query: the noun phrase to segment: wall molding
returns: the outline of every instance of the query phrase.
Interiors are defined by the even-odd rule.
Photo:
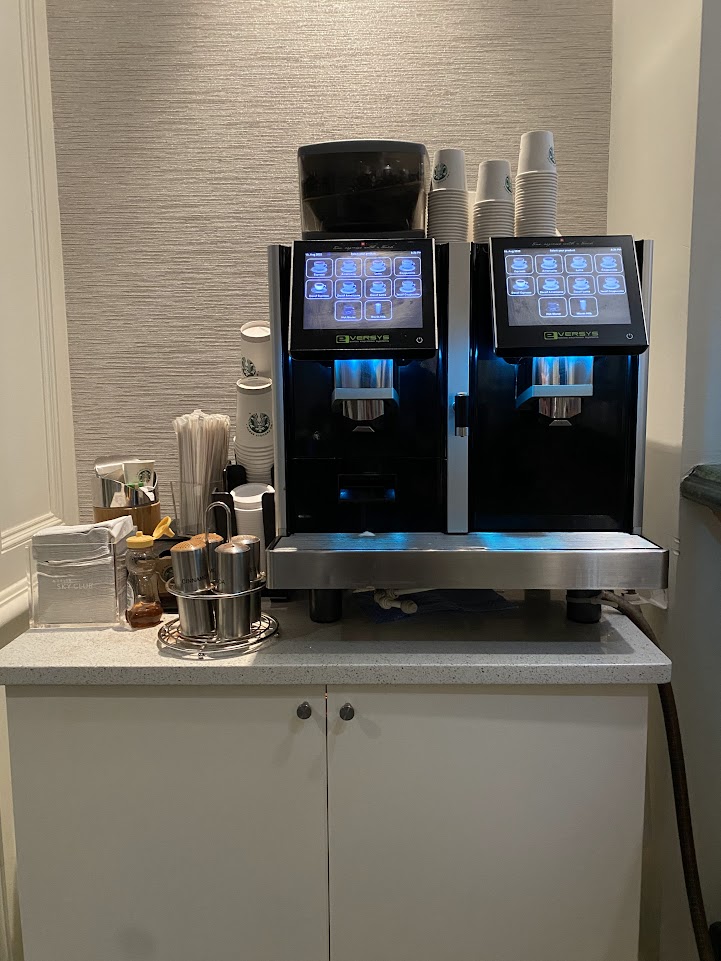
[[[38,320],[39,324],[45,428],[45,442],[48,459],[48,488],[52,523],[61,518],[71,523],[77,519],[77,490],[75,474],[75,460],[61,239],[45,4],[44,0],[19,0],[20,27],[30,187],[31,191]]]
[[[28,545],[33,535],[45,528],[64,523],[54,513],[48,512],[4,530],[0,534],[0,552],[4,553]]]
[[[23,578],[0,591],[0,628],[14,620],[27,612],[29,605],[28,600],[28,586],[27,579]]]

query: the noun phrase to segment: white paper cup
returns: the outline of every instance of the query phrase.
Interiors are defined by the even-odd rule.
[[[552,172],[556,170],[556,162],[553,132],[549,131],[540,130],[526,132],[521,137],[519,154],[518,169],[519,174],[529,171],[547,171]]]
[[[269,483],[272,478],[270,470],[249,470],[245,472],[249,482],[265,483]]]
[[[274,489],[269,485],[252,483],[248,483],[234,488],[231,493],[233,500],[234,506],[236,510],[257,510],[262,508],[262,498],[265,493],[274,493]]]
[[[243,534],[257,536],[260,541],[260,568],[263,573],[266,569],[265,556],[265,541],[262,509],[250,510],[240,510],[236,508],[235,512],[236,520],[236,525],[239,535]]]
[[[246,478],[249,483],[255,483],[268,484],[271,480],[271,471],[273,467],[273,460],[272,456],[264,460],[253,460],[244,452],[236,449],[235,454],[235,459],[236,463],[244,468],[246,474]]]
[[[535,171],[519,172],[516,177],[516,186],[536,184],[548,184],[552,183],[557,184],[558,180],[558,174],[555,169],[554,171]]]
[[[250,321],[241,326],[241,364],[243,377],[261,376],[270,377],[271,369],[270,329],[267,323],[260,321]]]
[[[479,165],[478,176],[475,198],[476,203],[493,200],[502,201],[512,201],[512,192],[510,163],[506,160],[489,160],[483,162]]]
[[[486,201],[474,205],[473,222],[473,240],[477,243],[485,242],[490,236],[513,236],[515,219],[513,203],[494,201]]]
[[[233,500],[238,534],[251,534],[258,537],[261,542],[261,570],[265,571],[265,546],[262,507],[262,498],[265,493],[274,493],[274,488],[266,483],[251,483],[234,488],[231,494]]]
[[[465,159],[465,151],[457,148],[446,148],[438,150],[434,153],[431,186],[431,190],[443,190],[448,189],[467,190]]]
[[[441,242],[468,241],[470,221],[467,193],[465,201],[452,206],[444,204],[429,204],[427,227],[427,236]]]
[[[468,192],[464,190],[458,190],[450,189],[435,191],[429,194],[428,202],[429,208],[436,208],[440,209],[463,205],[467,206],[469,202]]]
[[[237,382],[236,435],[236,447],[241,449],[272,450],[273,445],[272,424],[272,382],[269,377],[241,377]]]
[[[516,204],[522,204],[531,201],[554,200],[558,197],[558,192],[556,188],[537,188],[539,189],[519,190],[516,195]]]
[[[449,191],[444,191],[429,195],[428,217],[437,221],[457,219],[468,216],[469,205],[468,194],[464,191],[453,192]]]
[[[514,233],[514,237],[552,237],[559,236],[556,230],[552,229],[549,225],[540,225],[536,227],[532,226],[516,226]]]
[[[253,449],[244,449],[236,444],[235,448],[236,458],[238,462],[242,466],[260,468],[270,468],[273,464],[273,451],[268,452],[264,450],[260,451]]]

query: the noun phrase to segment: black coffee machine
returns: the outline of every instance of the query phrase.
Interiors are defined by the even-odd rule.
[[[494,238],[490,245],[436,244],[424,237],[428,162],[424,145],[384,141],[354,141],[301,147],[298,153],[303,240],[268,248],[273,357],[277,536],[267,551],[269,587],[310,589],[312,618],[331,621],[341,616],[341,591],[371,587],[567,590],[569,617],[590,621],[600,616],[599,589],[665,587],[667,553],[640,536],[645,421],[646,335],[637,262],[650,272],[649,252],[626,237]]]
[[[645,353],[648,346],[637,265],[643,270],[644,245],[626,236],[492,239],[491,245],[474,245],[472,276],[471,371],[471,421],[469,478],[473,496],[469,506],[470,530],[509,532],[640,532],[646,398]]]
[[[425,238],[426,195],[429,172],[428,154],[422,144],[387,141],[315,144],[298,150],[304,240],[270,250],[271,294],[277,293],[275,328],[279,333],[278,376],[283,385],[276,473],[277,500],[284,530],[298,534],[392,534],[447,530],[447,413],[449,393],[447,323],[444,309],[436,310],[436,287],[447,285],[447,256],[436,257],[433,241]],[[340,599],[317,584],[311,591],[312,616],[331,617]]]

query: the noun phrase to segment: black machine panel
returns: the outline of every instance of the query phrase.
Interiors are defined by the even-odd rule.
[[[605,237],[531,238],[493,238],[490,245],[495,352],[502,357],[577,355],[640,354],[648,347],[633,239],[629,236]]]
[[[517,407],[517,377],[523,365],[498,355],[494,342],[489,246],[474,244],[471,321],[471,423],[469,458],[470,522],[472,530],[508,532],[519,531],[632,531],[639,359],[628,351],[625,355],[611,353],[593,357],[593,395],[582,399],[579,413],[567,421],[555,422],[542,414],[537,399]],[[562,353],[585,353],[575,346]],[[515,346],[516,361],[523,351]],[[510,248],[516,240],[502,241]],[[550,355],[550,349],[536,353]],[[615,247],[615,237],[608,240]]]
[[[284,311],[281,326],[291,353],[284,353],[284,430],[287,526],[290,533],[425,531],[445,530],[446,375],[443,360],[446,337],[445,305],[440,305],[438,320],[439,346],[428,356],[392,352],[398,403],[384,405],[382,415],[369,423],[344,417],[343,405],[333,402],[335,358],[348,363],[349,354],[333,348],[330,352],[293,352],[292,313]],[[299,245],[303,258],[307,251],[333,250],[336,255],[334,270],[339,270],[349,248],[364,250],[361,245],[315,243]],[[400,250],[401,257],[417,256],[406,251],[432,249],[428,242],[415,240],[406,245],[394,242],[383,250]],[[443,247],[437,252],[439,285],[447,278],[447,259]],[[290,249],[282,258],[283,290],[290,287]],[[374,349],[359,353],[364,363],[373,363],[382,353]],[[280,299],[284,305],[293,303],[290,297]],[[380,248],[367,245],[375,253]],[[293,252],[297,264],[299,251]],[[433,297],[432,278],[429,296]]]
[[[438,348],[435,303],[435,277],[432,240],[417,240],[345,241],[321,240],[295,243],[293,249],[291,318],[289,347],[292,357],[313,357],[321,359],[362,357],[431,357]]]

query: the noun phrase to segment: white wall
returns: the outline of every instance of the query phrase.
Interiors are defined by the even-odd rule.
[[[701,11],[701,0],[615,0],[613,27],[612,96],[609,164],[608,231],[655,239],[647,443],[647,464],[644,527],[646,535],[673,549],[678,531],[678,480],[681,452],[688,293],[688,274],[691,231]]]
[[[34,532],[60,519],[71,520],[77,512],[67,338],[65,323],[63,280],[44,3],[20,0],[0,5],[0,116],[2,120],[0,163],[0,319],[2,333],[0,359],[0,410],[2,414],[0,461],[2,492],[0,499],[0,626],[21,615],[26,605],[26,548]]]
[[[678,488],[683,472],[698,462],[721,462],[721,243],[721,195],[717,180],[721,165],[721,5],[715,0],[614,0],[613,73],[608,228],[656,239],[654,271],[644,533],[673,550],[669,612],[653,618],[674,664],[674,682],[684,737],[700,867],[709,921],[721,920],[721,702],[718,686],[721,675],[721,526],[707,510],[681,501]],[[650,746],[642,957],[651,961],[696,961],[683,886],[662,731],[656,714]]]
[[[679,553],[675,602],[670,612],[670,634],[673,642],[674,680],[682,722],[701,876],[709,922],[721,921],[721,524],[708,509],[682,501],[680,510]],[[684,473],[697,463],[721,463],[721,182],[721,4],[716,0],[704,0],[701,51],[691,251],[682,463]],[[680,930],[674,909],[682,895],[677,886],[664,900],[662,961],[680,961]]]
[[[65,308],[44,0],[20,0],[0,4],[0,229],[0,589],[0,647],[27,628],[26,548],[33,533],[50,523],[77,518],[77,500]],[[15,877],[15,854],[4,689],[0,689],[0,959],[22,957]]]

